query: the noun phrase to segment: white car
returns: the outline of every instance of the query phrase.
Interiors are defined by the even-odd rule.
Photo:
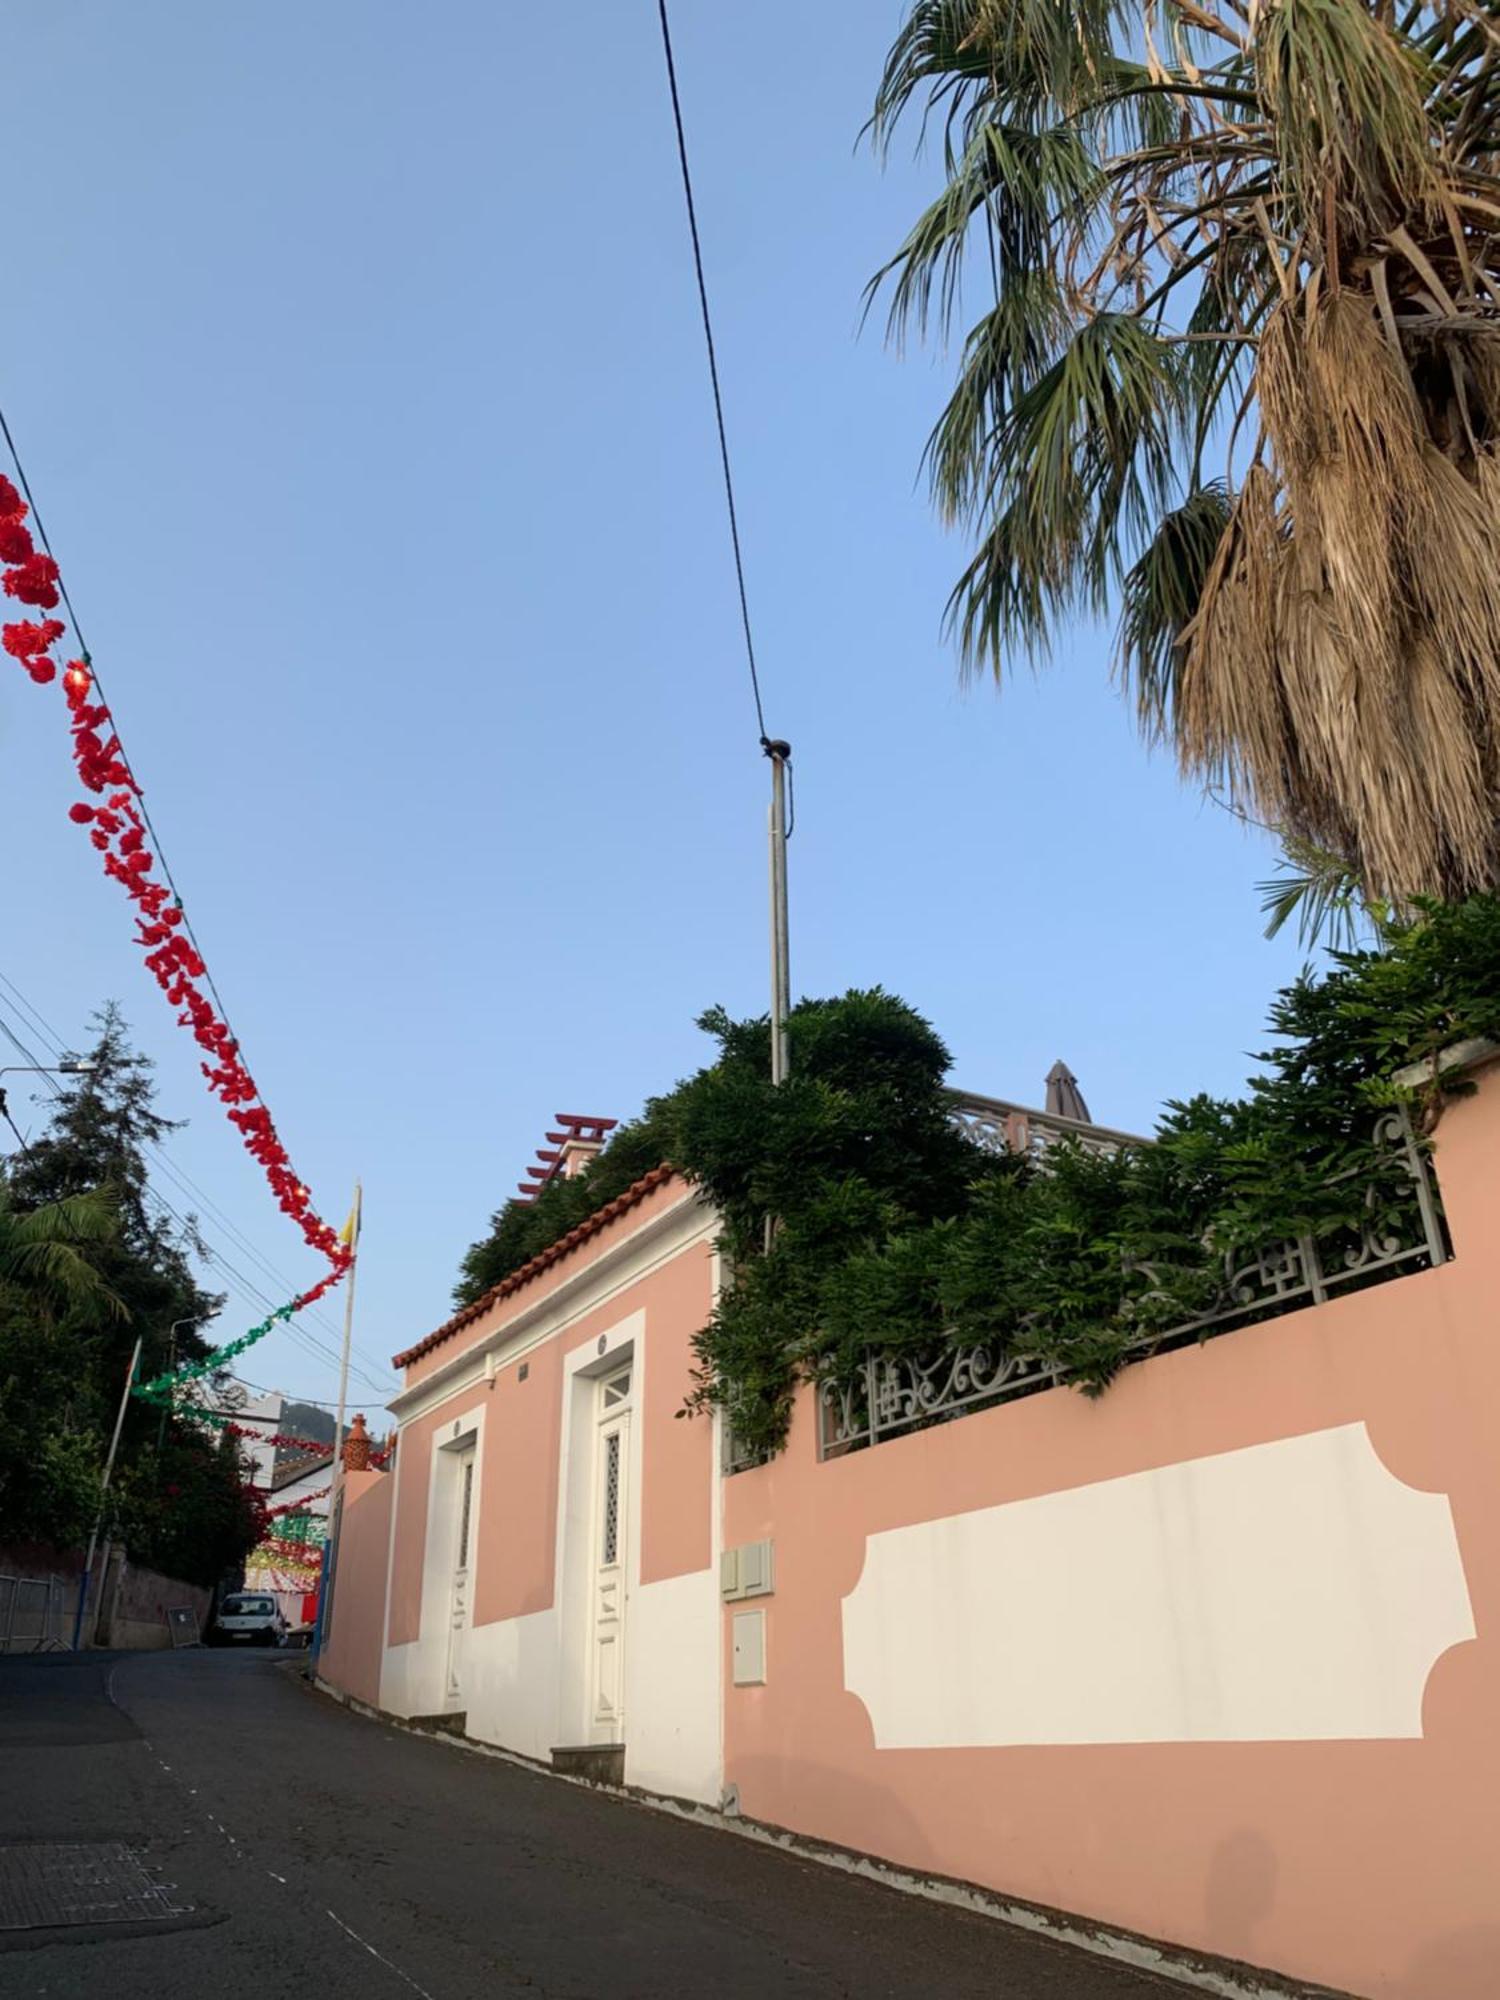
[[[283,1644],[287,1628],[285,1620],[274,1597],[256,1593],[239,1593],[225,1598],[221,1604],[209,1635],[209,1643],[278,1646]]]

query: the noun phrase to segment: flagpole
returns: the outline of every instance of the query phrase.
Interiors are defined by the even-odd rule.
[[[337,1482],[341,1465],[341,1449],[345,1431],[348,1377],[350,1364],[358,1248],[362,1216],[362,1184],[357,1179],[351,1218],[351,1255],[347,1273],[344,1325],[332,1472],[333,1480]]]
[[[348,1380],[351,1352],[357,1258],[362,1218],[362,1183],[356,1179],[353,1205],[347,1227],[350,1248],[335,1436],[330,1477],[329,1527],[322,1551],[316,1612],[310,1650],[312,1676],[316,1678],[328,1615],[331,1574],[336,1558],[337,1535],[341,1503],[342,1447],[345,1431]]]

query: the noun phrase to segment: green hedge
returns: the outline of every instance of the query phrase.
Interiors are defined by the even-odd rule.
[[[790,1020],[791,1076],[778,1090],[769,1083],[769,1025],[711,1010],[699,1024],[719,1042],[718,1059],[622,1129],[588,1172],[498,1213],[491,1235],[468,1252],[457,1297],[466,1303],[664,1159],[695,1180],[723,1215],[727,1281],[710,1322],[698,1333],[695,1405],[725,1408],[742,1449],[770,1452],[783,1442],[797,1380],[815,1367],[851,1376],[869,1346],[931,1348],[984,1340],[998,1349],[1041,1354],[1086,1391],[1098,1393],[1120,1368],[1130,1343],[1207,1310],[1218,1290],[1225,1256],[1308,1231],[1324,1237],[1400,1218],[1412,1187],[1396,1165],[1371,1177],[1371,1134],[1380,1105],[1394,1101],[1393,1070],[1472,1035],[1500,1039],[1500,900],[1424,908],[1413,921],[1387,928],[1378,950],[1336,954],[1322,979],[1305,976],[1276,999],[1263,1071],[1242,1099],[1197,1098],[1169,1105],[1150,1144],[1102,1158],[1069,1145],[1051,1150],[1046,1167],[981,1150],[951,1123],[944,1085],[950,1056],[930,1026],[906,1004],[878,989],[799,1004]]]

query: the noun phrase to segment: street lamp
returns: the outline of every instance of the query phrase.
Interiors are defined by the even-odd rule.
[[[99,1065],[92,1059],[65,1052],[56,1065],[18,1065],[0,1066],[0,1076],[13,1073],[61,1074],[68,1075],[92,1074]]]
[[[99,1067],[93,1059],[64,1052],[57,1065],[16,1065],[0,1066],[0,1076],[18,1073],[78,1076],[91,1074]],[[26,1143],[9,1114],[7,1096],[4,1088],[0,1085],[0,1115],[11,1128],[23,1153],[27,1151]]]
[[[169,1356],[167,1373],[171,1374],[175,1369],[176,1351],[176,1336],[178,1328],[184,1326],[197,1326],[198,1315],[189,1315],[172,1323],[169,1332]],[[161,1410],[156,1447],[158,1460],[163,1446],[168,1407],[164,1402]]]

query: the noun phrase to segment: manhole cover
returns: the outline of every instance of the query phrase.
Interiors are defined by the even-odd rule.
[[[120,1841],[83,1844],[30,1844],[0,1846],[0,1931],[147,1921],[165,1921],[192,1913],[192,1904],[176,1899],[170,1889],[152,1880],[137,1852]]]

